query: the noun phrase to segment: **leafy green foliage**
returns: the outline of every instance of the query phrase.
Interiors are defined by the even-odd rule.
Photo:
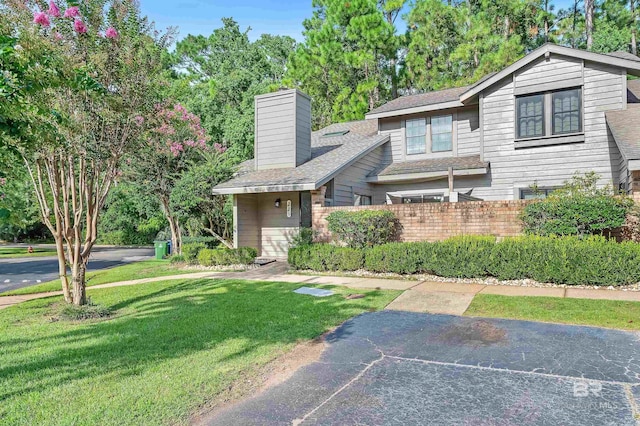
[[[290,244],[290,248],[291,247],[307,246],[313,244],[314,236],[314,229],[304,227],[299,230],[298,234],[294,236]]]
[[[445,277],[468,278],[480,278],[490,276],[505,280],[532,279],[541,282],[574,285],[625,285],[640,282],[640,245],[632,242],[619,243],[601,236],[591,236],[580,238],[575,236],[559,237],[524,236],[504,239],[498,243],[494,237],[478,236],[465,236],[432,243],[392,243],[365,249],[349,249],[326,244],[317,244],[289,249],[289,264],[296,269],[308,269],[320,271],[352,270],[359,269],[362,264],[367,271],[379,273],[415,274],[428,273]]]
[[[207,248],[206,244],[201,242],[194,242],[190,243],[184,243],[182,249],[182,255],[184,256],[184,260],[188,262],[193,262],[198,259],[198,255],[200,251]]]
[[[327,218],[328,224],[328,228],[335,236],[339,241],[345,243],[348,247],[355,248],[360,248],[369,247],[382,244],[396,240],[400,229],[400,224],[393,212],[386,210],[372,210],[342,211],[332,212]]]
[[[621,227],[625,222],[627,214],[634,202],[623,195],[616,195],[611,187],[598,187],[599,176],[594,173],[588,173],[583,176],[577,174],[560,189],[556,190],[546,198],[527,205],[524,210],[522,218],[527,233],[546,236],[551,235],[586,235],[600,233]]]
[[[237,249],[230,249],[220,247],[222,248],[210,249],[201,249],[197,257],[198,263],[203,266],[218,266],[241,265],[248,265],[253,263],[258,254],[256,248],[246,247],[240,247]]]
[[[340,247],[328,244],[316,244],[312,245],[300,246],[289,249],[288,260],[289,264],[295,269],[322,271],[354,271],[362,268],[364,264],[364,253],[362,250],[345,247]]]

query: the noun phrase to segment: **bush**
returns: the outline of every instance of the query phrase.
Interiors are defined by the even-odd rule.
[[[312,228],[300,228],[299,233],[293,237],[291,242],[290,247],[294,247],[307,246],[313,244],[314,232]]]
[[[93,319],[99,319],[108,317],[112,315],[112,312],[110,308],[95,304],[90,301],[85,305],[79,306],[69,304],[65,304],[61,309],[59,315],[61,319],[73,321],[79,321]]]
[[[622,285],[640,282],[640,245],[632,242],[619,243],[601,236],[590,236],[546,237],[529,235],[520,237],[507,238],[497,243],[495,237],[473,236],[458,237],[436,243],[391,243],[363,250],[340,247],[327,244],[319,244],[294,248],[289,251],[289,263],[295,269],[310,269],[320,271],[349,271],[364,268],[370,272],[404,274],[427,273],[448,277],[480,278],[490,276],[505,280],[532,279],[541,282],[575,285]]]
[[[356,211],[336,211],[330,214],[327,219],[329,225],[328,228],[335,236],[340,241],[352,248],[365,248],[383,244],[397,240],[400,229],[400,224],[393,212],[386,210],[360,210]]]
[[[253,262],[257,256],[257,251],[255,248],[245,247],[241,247],[237,249],[220,248],[212,249],[201,249],[197,257],[198,263],[203,266],[217,266],[240,265],[247,265],[253,263]]]
[[[422,266],[432,258],[432,245],[428,243],[391,243],[383,245],[377,246],[367,250],[365,260],[365,269],[372,272],[381,273],[387,272],[401,274],[411,274],[421,272],[426,272]]]
[[[183,243],[182,250],[182,254],[184,257],[185,261],[191,263],[196,261],[199,253],[202,249],[206,249],[207,245],[203,242],[191,242],[189,243]]]
[[[363,268],[364,262],[364,251],[360,249],[355,249],[347,247],[340,247],[328,244],[316,244],[296,247],[289,249],[288,258],[289,264],[295,269],[309,269],[317,271],[354,271]]]
[[[204,244],[208,248],[215,248],[221,243],[217,239],[211,236],[183,236],[182,239],[183,246],[186,244],[196,243],[200,243]]]
[[[432,243],[432,253],[426,260],[422,267],[422,271],[431,271],[433,274],[445,277],[470,278],[477,277],[483,277],[487,275],[492,251],[496,241],[495,237],[475,236],[460,236],[443,241]]]
[[[525,207],[522,217],[526,233],[543,236],[556,235],[581,235],[602,234],[620,227],[624,224],[627,214],[634,202],[628,198],[614,193],[612,187],[598,188],[597,183],[599,176],[594,173],[588,173],[584,176],[576,175],[571,180],[565,183],[564,187],[551,193],[547,198],[530,204]]]
[[[186,263],[187,261],[184,255],[172,255],[170,258],[170,263],[173,264]]]

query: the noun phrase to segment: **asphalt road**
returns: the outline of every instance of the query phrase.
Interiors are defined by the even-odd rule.
[[[41,257],[0,259],[0,292],[11,290],[57,279],[58,275],[58,262],[55,256]],[[112,267],[132,262],[151,258],[154,253],[153,248],[129,248],[95,247],[92,251],[88,267],[89,271],[93,271]]]
[[[307,424],[342,425],[636,425],[640,400],[640,335],[621,331],[530,322],[384,311],[364,314],[347,322],[327,338],[329,345],[319,361],[302,368],[286,381],[253,398],[230,407],[208,419],[207,423],[213,425],[288,425]]]

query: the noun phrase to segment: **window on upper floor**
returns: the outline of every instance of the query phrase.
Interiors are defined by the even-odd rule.
[[[517,98],[517,132],[518,138],[526,138],[543,136],[545,131],[544,99],[544,95],[535,95],[531,96],[523,96]]]
[[[420,154],[426,153],[426,118],[418,118],[414,119],[406,120],[406,151],[407,155]]]
[[[552,93],[552,126],[554,135],[561,134],[581,132],[582,128],[581,117],[581,93],[580,89],[572,89],[570,90],[565,90]]]
[[[452,115],[445,115],[441,116],[435,116],[431,117],[431,148],[432,152],[437,152],[452,151],[453,147],[453,119]]]
[[[578,134],[582,132],[582,88],[573,88],[543,93],[516,97],[516,139],[542,138],[546,137]]]

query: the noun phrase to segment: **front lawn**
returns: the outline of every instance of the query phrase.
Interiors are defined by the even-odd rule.
[[[183,269],[172,264],[167,260],[151,260],[127,264],[122,266],[115,267],[87,273],[87,287],[103,284],[129,280],[193,273],[198,271]],[[61,287],[60,279],[31,286],[0,293],[0,296],[30,294],[62,290]],[[89,262],[89,270],[91,265]]]
[[[0,258],[10,258],[33,257],[52,256],[56,256],[57,253],[55,249],[41,248],[33,248],[33,253],[28,253],[28,248],[14,248],[0,247]]]
[[[585,325],[631,330],[640,330],[640,302],[544,297],[520,297],[479,294],[475,296],[465,315],[470,316],[505,318],[560,323]]]
[[[105,425],[139,425],[186,424],[192,414],[205,404],[209,404],[236,381],[251,380],[261,367],[294,347],[296,343],[310,340],[353,316],[368,311],[381,309],[400,293],[393,291],[359,291],[367,296],[360,299],[346,300],[344,295],[353,291],[342,287],[331,288],[338,294],[324,299],[292,293],[300,284],[201,279],[197,280],[177,280],[114,288],[88,290],[93,302],[115,309],[112,319],[79,323],[56,319],[58,297],[31,301],[0,311],[0,423],[24,425],[96,424]]]

